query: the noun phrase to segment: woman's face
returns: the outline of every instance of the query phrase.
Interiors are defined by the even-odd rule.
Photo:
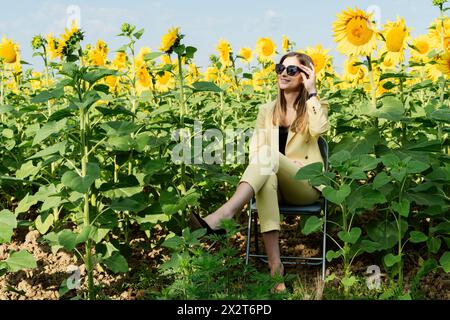
[[[282,73],[278,75],[278,81],[280,89],[284,90],[285,92],[288,91],[296,91],[298,92],[303,82],[303,80],[300,72],[293,76],[289,76],[287,73],[286,68]],[[286,67],[290,65],[294,65],[300,67],[300,63],[296,57],[287,57],[283,62],[282,64]]]

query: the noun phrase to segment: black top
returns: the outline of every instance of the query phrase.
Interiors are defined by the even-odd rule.
[[[287,127],[279,126],[279,150],[284,156],[285,154],[285,149],[288,135],[289,127]]]

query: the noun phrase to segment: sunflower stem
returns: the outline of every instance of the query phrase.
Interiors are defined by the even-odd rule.
[[[184,95],[184,86],[182,66],[182,58],[180,53],[177,53],[178,63],[178,70],[180,86],[180,95],[179,99],[180,105],[180,125],[182,129],[180,132],[180,138],[182,142],[184,138],[184,136],[183,138],[184,128],[185,104]],[[186,193],[185,174],[185,164],[183,161],[181,164],[181,184],[180,188],[183,195]]]
[[[367,56],[368,67],[370,84],[371,86],[371,107],[374,112],[376,109],[376,90],[373,73],[373,68],[370,54],[369,56]],[[378,119],[377,117],[373,120],[375,120],[375,127],[378,128]]]
[[[0,105],[3,105],[4,103],[4,76],[6,71],[5,67],[5,63],[0,60],[1,64],[2,62],[2,67],[0,71],[1,76],[0,91]],[[4,115],[5,114],[1,114],[1,119],[3,124],[5,122]]]

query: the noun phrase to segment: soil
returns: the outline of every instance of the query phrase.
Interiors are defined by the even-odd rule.
[[[24,249],[33,254],[37,262],[37,269],[27,270],[7,274],[0,277],[0,300],[32,300],[69,299],[75,296],[74,289],[60,298],[59,290],[61,283],[73,273],[68,272],[70,265],[79,267],[82,277],[86,274],[82,261],[73,254],[60,250],[54,255],[48,245],[39,241],[40,233],[35,230],[31,231],[20,229],[15,234],[11,243],[0,245],[0,261],[6,259],[10,250],[16,251]],[[156,277],[160,263],[164,260],[169,258],[170,252],[156,244],[164,235],[160,229],[149,241],[143,234],[138,232],[130,243],[131,252],[127,260],[130,268],[128,274],[120,273],[116,274],[98,267],[94,272],[95,285],[101,285],[98,298],[107,299],[134,300],[148,298],[151,291],[156,297],[164,285],[161,281],[148,281],[152,274]],[[298,234],[297,218],[288,217],[283,223],[280,238],[280,248],[282,255],[313,256],[320,254],[320,250],[322,238],[320,234],[315,234],[305,237]],[[450,276],[440,268],[434,272],[428,274],[420,281],[419,288],[423,295],[422,299],[450,299]],[[321,266],[289,266],[285,267],[288,274],[295,275],[305,285],[314,291],[320,282]],[[355,259],[352,270],[355,275],[364,276],[368,265],[378,264],[379,258],[372,255],[363,255]],[[241,257],[245,260],[246,228],[246,218],[244,214],[237,218],[243,227],[232,239],[234,245],[242,252]],[[405,283],[409,283],[419,268],[417,263],[413,261],[405,261]],[[335,271],[338,275],[342,268],[341,263],[333,261],[327,265],[327,275]],[[263,271],[268,270],[266,264],[254,259],[259,270]],[[141,282],[142,272],[146,273],[146,282]],[[259,245],[260,250],[264,249],[261,237]],[[337,286],[337,283],[330,283],[325,286]],[[303,295],[299,298],[309,298]]]

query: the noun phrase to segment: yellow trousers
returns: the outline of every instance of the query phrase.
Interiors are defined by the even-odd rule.
[[[299,205],[306,205],[314,203],[319,199],[321,192],[310,185],[309,180],[298,180],[294,178],[300,167],[295,164],[284,155],[278,151],[279,160],[278,167],[272,173],[268,174],[265,166],[255,163],[250,163],[244,172],[239,182],[248,182],[255,192],[256,205],[260,222],[260,228],[262,233],[274,230],[280,230],[280,218],[279,203],[282,202],[286,204]]]

